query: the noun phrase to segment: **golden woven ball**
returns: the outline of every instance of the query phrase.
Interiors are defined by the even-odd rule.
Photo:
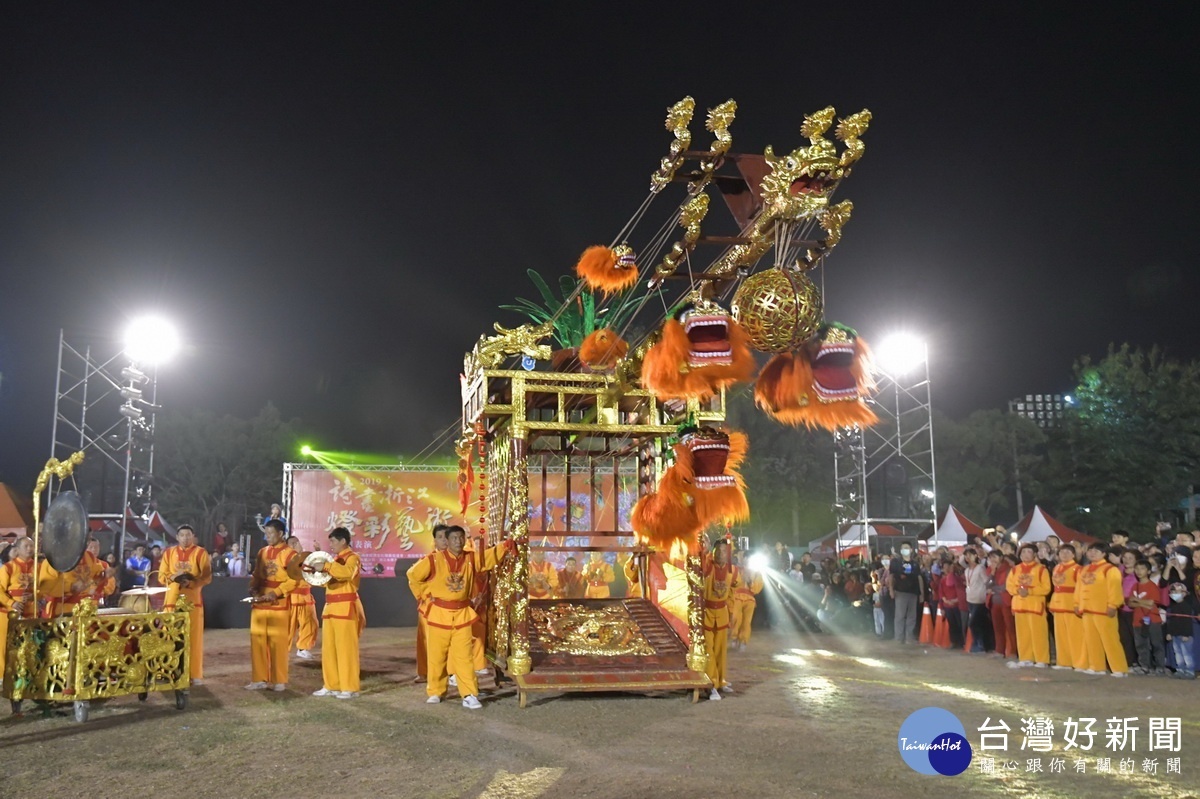
[[[823,319],[823,299],[817,286],[804,274],[776,267],[758,273],[746,278],[738,289],[732,303],[732,313],[749,337],[752,346],[759,351],[777,353],[797,349],[815,334]]]

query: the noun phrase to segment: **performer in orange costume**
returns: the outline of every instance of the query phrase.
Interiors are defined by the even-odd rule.
[[[1057,565],[1052,576],[1053,592],[1050,598],[1049,608],[1053,617],[1056,649],[1056,662],[1053,668],[1058,669],[1082,668],[1085,662],[1081,619],[1075,614],[1076,590],[1080,567],[1075,561],[1075,550],[1070,546],[1064,545],[1059,548]]]
[[[729,563],[729,543],[722,539],[713,547],[711,559],[706,559],[703,567],[704,575],[704,607],[703,628],[708,659],[706,672],[713,684],[709,700],[721,700],[720,690],[733,690],[726,678],[726,655],[730,618],[729,601],[741,584],[738,568]]]
[[[164,610],[174,610],[179,596],[184,596],[194,605],[189,613],[191,621],[190,641],[190,673],[193,684],[203,684],[203,662],[204,616],[202,594],[202,588],[212,582],[211,558],[204,549],[197,546],[194,531],[190,525],[184,524],[177,529],[177,545],[169,548],[163,552],[158,573],[160,582],[168,588],[164,600]]]
[[[289,607],[289,652],[293,642],[295,642],[298,657],[302,659],[312,659],[311,650],[316,644],[318,628],[315,601],[312,595],[312,586],[303,581],[298,581],[295,589],[288,595]],[[296,536],[292,536],[287,539],[288,546],[296,552],[300,563],[310,554],[302,550],[300,539]]]
[[[556,598],[584,598],[586,587],[582,575],[577,569],[577,559],[573,556],[569,556],[565,561],[563,569],[558,572],[559,590]]]
[[[1097,542],[1089,545],[1087,551],[1089,564],[1081,569],[1075,597],[1075,614],[1081,618],[1084,657],[1077,664],[1088,667],[1082,671],[1091,674],[1104,674],[1106,659],[1114,677],[1127,677],[1128,663],[1120,641],[1117,612],[1124,603],[1123,580],[1120,569],[1107,562],[1104,546]]]
[[[417,601],[417,622],[416,661],[417,675],[416,682],[425,682],[427,678],[428,657],[427,652],[427,634],[425,618],[425,612],[430,600],[428,594],[422,594],[424,587],[409,580],[409,587]],[[447,546],[446,532],[448,525],[438,524],[433,527],[432,533],[434,541],[434,552],[425,557],[432,558],[434,553],[445,550]]]
[[[33,601],[33,540],[23,536],[12,545],[12,558],[6,563],[0,566],[0,682],[2,682],[5,666],[9,620],[10,612],[17,618],[36,618],[36,607]]]
[[[747,570],[743,575],[741,585],[735,590],[731,600],[731,611],[730,634],[733,644],[744,651],[751,637],[751,626],[756,607],[756,595],[763,590],[763,579],[761,574]]]
[[[297,586],[297,580],[291,575],[295,570],[297,553],[283,543],[284,525],[279,519],[270,519],[264,525],[267,546],[258,552],[250,583],[251,594],[258,600],[252,605],[250,631],[251,643],[252,682],[244,687],[248,690],[261,690],[269,686],[278,691],[285,691],[288,679],[289,620],[287,595]]]
[[[410,584],[417,586],[415,591],[431,599],[425,611],[428,654],[427,702],[432,705],[440,702],[447,686],[447,668],[457,676],[459,692],[463,699],[463,706],[472,709],[480,709],[477,680],[473,666],[471,626],[477,614],[471,605],[470,598],[476,573],[494,568],[502,557],[511,550],[511,542],[506,541],[473,557],[464,551],[466,531],[457,525],[447,529],[448,548],[418,561],[407,573]]]
[[[545,551],[539,548],[531,548],[528,579],[528,590],[530,599],[549,599],[556,595],[559,589],[559,583],[557,571],[552,564],[545,559]]]
[[[587,584],[585,595],[588,598],[607,598],[611,596],[610,584],[615,581],[615,574],[613,568],[604,558],[602,552],[593,551],[583,574],[584,579]]]
[[[38,581],[39,595],[48,597],[43,613],[43,618],[52,618],[72,613],[79,601],[92,595],[97,585],[106,580],[108,566],[91,551],[95,539],[89,536],[86,549],[77,565],[67,572],[59,572],[46,560],[42,560],[39,569]]]
[[[644,597],[643,588],[640,581],[640,555],[631,553],[622,566],[623,573],[627,583],[627,597]]]
[[[313,696],[335,696],[341,700],[357,697],[360,689],[360,636],[358,587],[361,579],[361,565],[359,557],[350,547],[350,533],[345,527],[336,527],[329,536],[330,549],[336,558],[322,567],[332,578],[327,585],[322,620],[323,645],[322,664],[323,687],[315,692]],[[304,566],[305,570],[312,571],[312,567]]]
[[[1045,567],[1037,561],[1037,548],[1032,544],[1023,544],[1019,552],[1020,562],[1010,570],[1007,579],[1006,589],[1013,597],[1013,610],[1017,639],[1018,661],[1009,663],[1009,667],[1046,667],[1049,663],[1049,637],[1046,613],[1046,598],[1051,590],[1050,576]]]
[[[99,557],[99,540],[89,537],[86,548],[104,568],[102,573],[94,579],[93,586],[90,597],[97,602],[97,606],[102,606],[104,598],[110,596],[115,592],[116,586],[115,569]]]

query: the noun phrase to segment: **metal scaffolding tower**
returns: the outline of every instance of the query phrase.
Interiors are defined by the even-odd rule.
[[[909,371],[892,373],[878,369],[876,376],[878,391],[871,402],[880,422],[869,428],[848,427],[834,433],[835,510],[839,521],[839,548],[869,544],[874,524],[886,524],[899,528],[906,538],[913,538],[928,526],[936,527],[936,475],[933,445],[933,428],[928,358],[922,358],[921,365]],[[847,530],[853,530],[854,541],[843,538]]]
[[[85,461],[85,468],[77,471],[78,480],[84,483],[84,499],[90,513],[121,513],[121,536],[115,551],[123,556],[129,509],[136,504],[142,513],[150,510],[154,461],[154,437],[158,370],[143,371],[122,351],[104,360],[97,359],[90,344],[81,350],[68,343],[60,329],[51,457],[64,459],[76,451],[100,455]]]

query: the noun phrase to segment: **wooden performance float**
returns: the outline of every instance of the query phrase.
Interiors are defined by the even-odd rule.
[[[512,370],[483,368],[476,351],[467,357],[463,416],[483,446],[481,491],[486,499],[486,532],[491,546],[507,535],[517,542],[516,557],[506,561],[490,576],[487,652],[489,659],[516,682],[522,708],[530,692],[621,691],[652,692],[690,689],[694,701],[711,683],[705,672],[699,556],[687,557],[684,571],[666,567],[676,576],[669,590],[651,590],[649,599],[640,596],[599,599],[530,599],[527,587],[531,548],[546,552],[617,553],[618,561],[640,554],[639,585],[647,586],[650,559],[665,557],[634,543],[634,534],[618,505],[619,487],[637,484],[639,494],[654,488],[661,465],[661,441],[675,432],[682,417],[718,422],[724,418],[724,394],[703,403],[694,400],[670,411],[645,390],[620,384],[620,375]],[[545,529],[546,513],[534,514],[529,502],[529,480],[542,480],[544,503],[566,507],[562,529]],[[583,518],[596,521],[598,503],[611,503],[611,529],[576,529],[569,508],[583,496],[590,505]],[[554,499],[548,476],[557,472],[563,495]],[[571,538],[575,544],[547,542]],[[543,523],[530,530],[532,517]]]

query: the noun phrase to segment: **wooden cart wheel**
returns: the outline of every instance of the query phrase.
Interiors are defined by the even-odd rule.
[[[89,703],[86,701],[75,701],[73,704],[75,721],[82,724],[87,722],[89,711]]]
[[[177,710],[182,710],[186,709],[188,702],[188,691],[184,690],[175,690],[175,705]]]
[[[519,698],[519,708],[524,709],[527,704],[527,696],[528,696],[526,691],[521,690],[518,692]]]
[[[137,695],[140,702],[145,702],[148,697],[148,692],[141,692]]]

